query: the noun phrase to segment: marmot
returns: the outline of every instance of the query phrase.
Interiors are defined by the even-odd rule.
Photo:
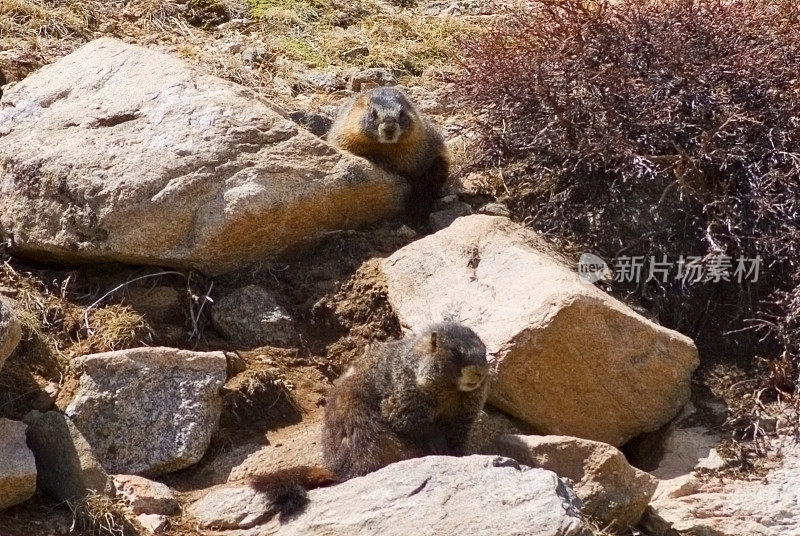
[[[376,164],[405,178],[412,187],[406,204],[407,210],[414,214],[427,213],[448,179],[450,157],[441,133],[413,104],[404,92],[394,87],[379,87],[356,95],[343,105],[327,136],[327,141],[335,146],[372,161]]]
[[[488,367],[485,346],[473,330],[461,324],[445,322],[430,327],[417,336],[396,341],[375,344],[366,351],[363,357],[335,382],[327,398],[322,434],[323,468],[297,467],[254,478],[252,485],[265,493],[282,519],[300,512],[307,502],[306,490],[364,475],[401,460],[435,454],[459,456],[465,454],[469,433],[486,399]]]

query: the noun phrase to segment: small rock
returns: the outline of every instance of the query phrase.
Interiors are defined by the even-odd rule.
[[[256,64],[260,63],[267,57],[268,53],[267,48],[257,47],[247,47],[242,50],[241,55],[244,62],[252,64]]]
[[[32,497],[36,489],[37,473],[35,459],[33,454],[26,444],[26,425],[22,422],[0,418],[0,511],[6,508],[23,502]]]
[[[331,72],[316,69],[297,73],[296,76],[300,82],[300,84],[310,88],[316,91],[322,91],[330,93],[335,91],[344,89],[347,85],[345,80],[336,74]]]
[[[398,228],[396,232],[398,236],[405,238],[409,238],[409,239],[417,237],[417,232],[409,226],[405,224]]]
[[[442,210],[450,207],[458,203],[460,198],[455,194],[448,194],[438,199],[434,202],[433,207],[436,210]]]
[[[37,486],[43,491],[59,501],[80,499],[92,491],[109,495],[112,489],[110,479],[98,460],[92,448],[78,429],[66,415],[55,411],[43,413],[34,410],[25,415],[24,422],[28,425],[27,434],[27,443],[35,456],[37,472]]]
[[[168,516],[156,514],[139,514],[136,519],[139,523],[149,534],[158,535],[164,534],[169,524]]]
[[[397,84],[397,78],[390,69],[376,67],[374,68],[369,68],[358,71],[352,75],[349,81],[349,88],[354,91],[362,91],[362,84],[370,84],[380,86],[392,86]]]
[[[366,56],[370,53],[369,47],[365,46],[358,46],[353,48],[352,48],[343,53],[343,57],[349,59],[353,59],[362,56]]]
[[[225,530],[250,528],[267,519],[274,514],[273,506],[265,498],[263,493],[246,484],[226,484],[214,488],[200,499],[188,507],[187,513],[197,519],[201,528],[213,528]]]
[[[271,345],[291,346],[297,339],[297,334],[293,320],[285,310],[277,304],[273,296],[261,287],[254,285],[249,285],[233,292],[218,300],[212,308],[211,315],[214,328],[228,340],[239,344],[253,347]]]
[[[673,536],[679,534],[727,536],[755,535],[760,536],[784,536],[800,534],[800,461],[800,445],[793,436],[774,439],[769,445],[769,451],[780,454],[777,459],[765,460],[757,478],[746,480],[726,477],[721,475],[711,479],[698,479],[677,494],[672,482],[668,482],[672,493],[662,493],[661,483],[652,504],[653,511],[647,524],[653,536]]]
[[[485,204],[478,209],[478,213],[483,214],[494,216],[509,217],[512,215],[509,209],[506,204],[495,202]]]
[[[21,324],[8,302],[4,298],[0,297],[0,370],[5,361],[16,348],[21,338]]]
[[[549,470],[574,482],[573,489],[584,505],[582,511],[604,525],[610,525],[620,530],[627,530],[638,523],[657,486],[657,480],[648,474],[632,467],[619,450],[605,443],[564,436],[535,436],[507,435],[500,438],[487,450],[492,453],[513,458],[524,464]]]
[[[473,213],[470,205],[460,201],[450,205],[445,209],[433,212],[429,215],[429,223],[432,229],[436,231],[446,228],[458,218]]]
[[[299,110],[298,111],[290,112],[289,117],[294,121],[308,130],[317,136],[324,137],[329,130],[333,122],[331,118],[321,114],[311,113]]]
[[[238,54],[243,52],[244,48],[243,43],[239,42],[232,42],[223,44],[221,48],[221,52],[228,54]],[[220,26],[225,26],[230,23],[224,23]],[[244,61],[244,54],[242,58]]]
[[[145,514],[168,515],[173,513],[178,507],[178,503],[171,489],[165,484],[134,475],[113,475],[112,479],[118,497],[122,498],[131,508],[134,514]]]
[[[147,347],[88,355],[73,360],[72,365],[82,372],[79,391],[66,411],[93,447],[105,467],[115,473],[157,476],[190,466],[202,457],[218,424],[222,404],[219,391],[226,379],[227,362],[223,352],[197,352],[161,347]]]

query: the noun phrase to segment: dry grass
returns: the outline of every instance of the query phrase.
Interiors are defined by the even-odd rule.
[[[33,40],[37,38],[55,39],[82,38],[88,37],[90,29],[96,25],[96,20],[93,14],[93,3],[79,0],[70,1],[53,6],[40,2],[34,2],[26,0],[0,0],[0,38],[12,36],[25,38]]]
[[[272,39],[277,51],[287,58],[302,62],[312,67],[383,67],[403,70],[412,75],[419,75],[428,67],[451,63],[458,53],[457,38],[478,31],[476,26],[460,19],[426,16],[420,16],[419,13],[393,9],[374,1],[348,4],[324,0],[260,0],[251,3],[251,15],[260,22],[262,33],[280,34]],[[356,47],[367,47],[368,53],[349,57],[345,54]]]
[[[100,494],[92,493],[82,500],[69,503],[69,506],[73,513],[73,524],[72,531],[89,536],[138,536],[146,533],[142,527],[137,523],[120,499],[113,499]]]
[[[90,328],[85,323],[85,313],[93,296],[78,291],[78,274],[74,272],[58,272],[25,270],[17,263],[6,257],[0,265],[0,287],[3,295],[15,301],[15,309],[24,329],[21,343],[0,371],[0,416],[19,417],[30,408],[30,400],[50,381],[62,386],[71,375],[69,364],[71,358],[85,354],[139,346],[148,342],[152,331],[142,316],[126,306],[110,304],[89,311]]]

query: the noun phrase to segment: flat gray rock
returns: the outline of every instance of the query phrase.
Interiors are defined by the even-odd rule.
[[[197,352],[160,347],[147,347],[84,356],[72,361],[82,372],[79,391],[66,411],[95,450],[104,467],[110,472],[154,476],[182,469],[197,462],[203,455],[218,424],[221,408],[219,390],[226,380],[227,363],[223,352]]]
[[[218,299],[212,307],[211,316],[214,327],[229,341],[246,346],[264,346],[268,345],[289,346],[296,342],[298,337],[293,318],[275,300],[273,296],[263,288],[256,285],[248,285]]]
[[[314,490],[309,493],[310,502],[304,513],[294,520],[275,529],[275,534],[284,535],[367,536],[457,536],[590,536],[591,532],[582,519],[574,498],[564,483],[553,472],[521,466],[511,459],[486,456],[453,457],[435,456],[400,462],[363,477],[356,478],[336,486]]]

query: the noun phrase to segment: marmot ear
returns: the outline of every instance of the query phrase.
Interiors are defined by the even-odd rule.
[[[430,334],[431,350],[436,350],[437,348],[437,342],[438,335],[435,331]]]

